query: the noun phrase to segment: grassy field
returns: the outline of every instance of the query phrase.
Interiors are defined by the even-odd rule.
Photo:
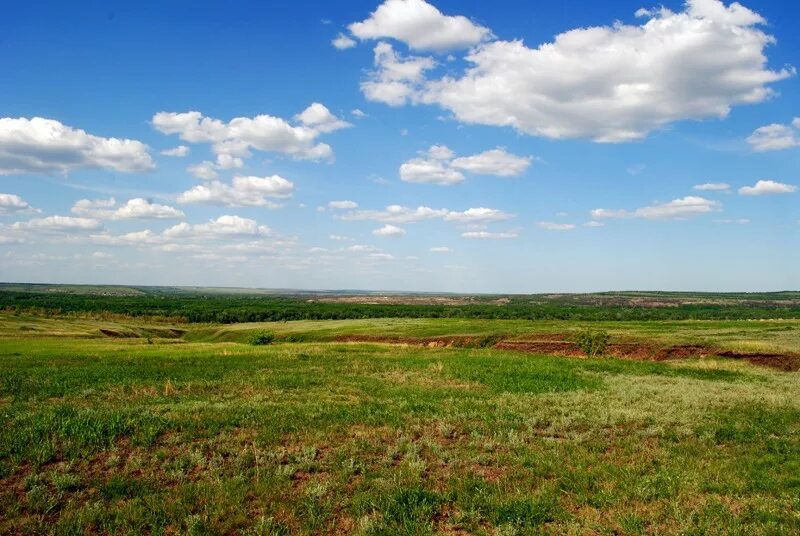
[[[800,374],[713,356],[715,351],[800,353],[800,321],[709,321],[592,323],[622,341],[662,346],[701,345],[710,349],[706,357],[654,362],[610,358],[586,359],[491,349],[496,341],[526,341],[573,334],[587,325],[577,322],[456,319],[381,319],[220,325],[155,323],[114,317],[54,318],[0,312],[0,533],[240,534],[798,534],[800,524]],[[273,331],[277,343],[265,347],[245,344],[250,334],[262,329]],[[450,337],[456,344],[428,348],[426,340]]]

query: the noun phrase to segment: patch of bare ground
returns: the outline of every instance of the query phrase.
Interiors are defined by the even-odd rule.
[[[800,371],[800,355],[764,353],[744,353],[729,351],[718,352],[718,356],[734,359],[742,359],[755,364],[767,366],[788,372],[793,372]]]
[[[567,357],[584,357],[583,353],[575,342],[566,340],[567,335],[556,333],[552,334],[536,334],[536,340],[517,341],[503,340],[498,336],[446,336],[419,338],[405,337],[388,337],[364,335],[349,335],[337,337],[336,342],[364,342],[413,345],[434,348],[452,347],[471,348],[484,348],[491,347],[495,349]],[[662,346],[640,342],[611,343],[607,349],[607,354],[616,358],[646,361],[660,361],[686,359],[698,359],[716,356],[747,361],[754,364],[788,372],[800,371],[800,354],[782,353],[751,353],[720,350],[710,346],[698,344],[688,345]]]

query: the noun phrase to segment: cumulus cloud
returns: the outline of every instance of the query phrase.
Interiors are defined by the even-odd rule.
[[[754,186],[747,186],[739,188],[738,193],[741,195],[750,196],[754,196],[776,194],[788,194],[797,191],[797,186],[778,182],[771,180],[758,180]]]
[[[71,212],[77,215],[100,219],[122,220],[133,219],[181,219],[185,216],[182,211],[170,206],[153,203],[143,198],[134,198],[119,206],[114,198],[104,200],[95,200],[83,199],[79,200],[73,205]]]
[[[450,163],[452,167],[476,174],[492,175],[504,177],[517,176],[521,175],[529,166],[531,162],[531,157],[523,157],[511,154],[501,148],[491,149],[478,154],[470,156],[457,158]]]
[[[683,219],[706,214],[720,210],[721,204],[717,201],[710,200],[697,196],[688,196],[665,203],[658,203],[630,211],[623,209],[595,209],[591,211],[592,218],[598,219],[607,218],[632,218],[655,219]]]
[[[419,92],[423,90],[424,74],[435,67],[437,63],[430,57],[413,57],[405,58],[396,53],[390,44],[381,41],[374,49],[374,64],[375,68],[360,85],[362,92],[369,101],[381,102],[390,106],[400,106],[412,100],[416,100]]]
[[[358,205],[356,202],[349,200],[339,200],[335,201],[330,201],[327,206],[332,209],[354,209],[358,207]]]
[[[469,231],[461,234],[462,238],[471,239],[496,240],[511,239],[519,237],[518,233],[510,232],[500,232],[478,231]]]
[[[230,184],[214,180],[196,186],[180,194],[177,201],[183,204],[202,204],[226,206],[261,206],[269,208],[276,208],[281,206],[270,199],[285,199],[291,197],[295,185],[290,181],[277,175],[267,177],[245,176],[235,176]]]
[[[457,170],[450,168],[447,163],[437,159],[414,158],[404,163],[400,166],[399,172],[401,180],[407,182],[428,184],[451,185],[463,182],[465,179],[463,174]]]
[[[356,41],[350,37],[340,32],[331,42],[334,47],[339,50],[344,50],[352,48],[356,46]]]
[[[368,117],[368,115],[360,109],[356,108],[351,111],[351,114],[356,117],[361,118]]]
[[[423,78],[396,80],[391,99],[381,98],[362,85],[366,97],[396,105],[409,102],[439,105],[463,123],[511,127],[523,133],[557,139],[578,138],[604,142],[622,142],[644,138],[651,132],[675,121],[726,117],[733,106],[762,102],[775,93],[768,85],[795,74],[793,66],[774,71],[768,67],[765,50],[776,41],[760,29],[766,21],[757,13],[735,2],[727,6],[719,0],[687,0],[684,10],[675,12],[665,8],[636,12],[642,23],[578,28],[557,35],[553,41],[531,49],[520,40],[498,40],[478,45],[466,55],[467,69],[436,79]],[[384,67],[378,60],[368,79],[383,80]],[[407,62],[420,61],[412,56]]]
[[[314,102],[302,112],[295,117],[302,125],[317,132],[324,133],[331,132],[352,126],[353,125],[333,115],[328,108],[321,104]]]
[[[755,152],[763,152],[779,150],[800,146],[800,136],[797,131],[800,127],[800,118],[795,118],[791,125],[778,124],[776,123],[757,128],[747,139],[747,141]]]
[[[295,244],[293,239],[278,236],[266,226],[259,224],[254,220],[233,215],[226,215],[199,224],[179,223],[159,233],[149,229],[117,235],[113,235],[105,232],[90,235],[89,240],[95,244],[105,246],[129,246],[143,248],[150,248],[167,253],[192,253],[200,255],[217,254],[221,251],[243,254],[257,254],[274,252],[282,248],[290,248]]]
[[[506,220],[512,218],[512,215],[496,209],[481,207],[471,208],[462,212],[445,209],[436,209],[425,206],[420,206],[415,209],[399,205],[389,205],[383,211],[375,210],[363,210],[351,211],[342,215],[341,219],[347,221],[361,221],[368,220],[386,223],[394,223],[405,224],[437,219],[459,223],[485,222]]]
[[[694,185],[693,189],[699,191],[727,191],[730,189],[730,185],[726,183],[703,183],[703,184]]]
[[[254,220],[233,215],[224,215],[214,220],[201,224],[180,223],[165,230],[162,235],[169,239],[223,239],[235,237],[261,237],[270,235],[271,231],[267,226],[260,225]]]
[[[162,150],[160,153],[161,155],[173,157],[184,157],[188,155],[190,151],[189,146],[181,145],[176,147],[169,149]]]
[[[373,235],[385,237],[398,237],[402,236],[406,234],[405,230],[399,227],[389,224],[385,225],[372,231]]]
[[[295,158],[318,161],[332,159],[333,151],[329,145],[317,141],[320,135],[350,126],[350,124],[337,118],[323,104],[313,103],[294,118],[299,124],[292,125],[284,119],[268,115],[260,115],[253,117],[237,117],[227,122],[218,119],[207,117],[196,111],[179,113],[171,112],[159,112],[152,117],[152,125],[159,131],[165,134],[177,134],[182,140],[192,143],[209,143],[218,160],[217,165],[223,166],[225,162],[238,162],[230,159],[239,159],[251,156],[251,150],[286,154]]]
[[[37,218],[22,222],[16,222],[10,228],[21,231],[62,232],[96,231],[102,228],[101,222],[96,219],[90,218],[63,216],[55,215],[42,218]]]
[[[146,145],[137,140],[99,137],[63,124],[58,121],[39,117],[27,118],[7,118],[0,118],[0,175],[36,173],[49,174],[67,174],[73,170],[91,168],[105,169],[123,172],[144,172],[154,169],[154,164]]]
[[[7,215],[21,213],[35,212],[36,210],[27,202],[23,200],[20,196],[13,194],[0,193],[0,215]]]
[[[429,251],[435,253],[447,253],[452,252],[450,248],[446,246],[435,246],[437,247],[433,247],[429,248]]]
[[[209,161],[203,161],[199,163],[188,167],[186,170],[194,176],[203,180],[213,180],[218,178],[218,175],[216,167],[214,163]]]
[[[421,153],[421,157],[411,159],[401,165],[399,171],[401,180],[407,182],[446,185],[452,185],[465,181],[462,171],[475,174],[492,175],[506,177],[521,175],[528,167],[532,161],[532,157],[523,157],[508,153],[504,148],[498,148],[470,156],[456,158],[454,152],[446,146],[440,145],[433,145],[428,150]]]
[[[537,226],[542,229],[553,231],[567,231],[575,229],[577,227],[573,224],[549,222],[545,221],[537,222]]]
[[[351,23],[348,28],[353,35],[362,40],[373,39],[390,38],[405,42],[411,49],[430,50],[440,52],[454,49],[470,47],[488,39],[492,36],[491,32],[486,28],[476,24],[463,16],[449,16],[442,13],[435,7],[423,0],[386,0],[364,21]]]

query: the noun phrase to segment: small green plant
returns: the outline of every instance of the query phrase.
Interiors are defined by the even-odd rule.
[[[584,354],[590,358],[602,356],[605,354],[610,337],[607,331],[588,329],[579,333],[575,338],[575,342]]]
[[[267,345],[272,344],[275,340],[275,336],[272,332],[264,331],[260,331],[254,333],[250,335],[248,339],[248,344],[256,346]]]

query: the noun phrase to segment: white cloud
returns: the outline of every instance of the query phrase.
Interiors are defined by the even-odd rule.
[[[94,168],[107,169],[122,172],[144,172],[154,169],[154,164],[145,144],[135,140],[99,137],[63,124],[58,121],[39,117],[27,118],[7,118],[0,118],[0,175],[33,173],[54,174],[66,174],[77,169]]]
[[[15,230],[51,232],[69,232],[92,231],[98,230],[102,228],[101,222],[96,219],[90,218],[63,216],[55,215],[42,218],[31,219],[25,222],[16,222],[10,227]]]
[[[360,221],[369,220],[387,223],[414,223],[426,220],[440,219],[458,223],[500,221],[509,219],[514,216],[496,209],[481,207],[471,208],[461,212],[444,209],[436,209],[425,206],[420,206],[415,209],[398,205],[389,205],[384,211],[370,210],[361,210],[348,212],[340,217],[344,221]]]
[[[445,246],[435,246],[437,247],[433,247],[429,248],[429,251],[435,253],[449,253],[452,251],[449,247]]]
[[[173,157],[184,157],[188,155],[190,151],[189,146],[181,145],[176,147],[169,149],[162,150],[160,153],[161,155]]]
[[[302,125],[315,131],[322,133],[327,133],[353,126],[351,124],[335,116],[324,105],[314,102],[302,112],[295,117]]]
[[[507,177],[520,175],[525,171],[532,161],[532,157],[522,157],[508,153],[502,148],[498,148],[470,156],[455,158],[455,152],[443,145],[433,145],[427,151],[421,152],[422,156],[407,161],[400,166],[399,172],[401,180],[406,182],[451,185],[462,182],[466,179],[461,171],[472,173]]]
[[[228,206],[263,206],[269,208],[276,208],[280,206],[268,198],[284,199],[291,196],[294,188],[293,182],[277,175],[265,177],[245,176],[235,176],[230,185],[216,180],[198,185],[180,194],[177,199],[180,204],[202,204]]]
[[[621,209],[610,209],[598,208],[591,211],[592,218],[602,219],[603,218],[623,218],[628,216],[628,211]]]
[[[457,158],[450,163],[452,167],[477,174],[492,175],[507,177],[521,175],[529,166],[531,162],[531,157],[522,157],[508,153],[502,148],[491,149],[478,154],[470,156]]]
[[[583,224],[585,227],[594,228],[604,227],[605,225],[604,223],[593,220],[592,220]]]
[[[24,240],[18,237],[9,236],[0,234],[0,245],[14,245],[21,244],[25,242]]]
[[[369,39],[392,38],[405,42],[412,49],[431,50],[440,52],[460,48],[468,48],[492,37],[490,30],[472,22],[464,16],[450,16],[442,14],[437,8],[422,0],[385,0],[366,20],[350,24],[348,28],[353,35],[363,40]]]
[[[379,250],[373,246],[367,245],[354,245],[347,248],[346,247],[346,251],[359,253],[364,252],[375,252]]]
[[[436,160],[440,160],[449,161],[456,155],[451,149],[444,145],[433,145],[424,153],[430,158]]]
[[[368,115],[360,109],[356,108],[351,111],[351,114],[356,117],[361,118],[368,117]]]
[[[693,189],[699,191],[726,191],[730,189],[730,185],[726,183],[705,183],[699,184],[694,186]]]
[[[97,259],[108,259],[112,258],[112,255],[106,252],[96,251],[91,254],[92,258]]]
[[[786,194],[795,192],[797,190],[797,186],[778,182],[771,180],[758,180],[754,186],[747,186],[739,188],[738,192],[740,195],[753,196],[773,194]]]
[[[338,241],[351,241],[354,239],[348,236],[332,234],[327,237],[331,240]]]
[[[500,210],[482,207],[470,208],[462,212],[450,211],[444,217],[444,221],[453,221],[462,223],[500,221],[512,218],[513,216]]]
[[[720,224],[737,224],[742,225],[749,224],[751,221],[745,218],[739,219],[717,219],[713,220],[713,223]]]
[[[188,167],[187,171],[196,177],[205,180],[215,180],[218,176],[214,163],[209,161],[203,161],[199,163]]]
[[[536,223],[538,227],[546,230],[555,231],[567,231],[575,229],[577,227],[573,224],[549,222],[543,221]]]
[[[192,143],[210,143],[219,163],[220,154],[235,158],[245,158],[251,156],[251,150],[286,154],[298,159],[317,160],[330,160],[334,155],[329,145],[316,141],[321,134],[350,126],[350,124],[337,118],[322,104],[313,103],[308,107],[294,118],[301,124],[293,125],[281,118],[268,115],[260,115],[253,117],[236,117],[228,122],[204,116],[199,112],[193,111],[181,113],[167,112],[156,113],[152,119],[153,127],[165,134],[178,134],[182,140]]]
[[[597,219],[606,218],[632,218],[655,219],[684,219],[695,216],[706,214],[720,210],[721,206],[719,202],[710,200],[697,196],[688,196],[665,203],[659,203],[649,206],[638,208],[633,211],[629,211],[622,209],[595,209],[591,211],[592,217]]]
[[[795,118],[792,125],[772,124],[757,128],[747,139],[753,150],[757,152],[763,152],[786,149],[794,147],[800,146],[800,137],[796,129],[800,128],[800,118]]]
[[[154,203],[142,198],[135,198],[128,201],[124,205],[117,206],[114,197],[107,200],[95,200],[83,199],[79,200],[73,205],[71,212],[78,215],[101,219],[123,220],[132,219],[182,219],[185,213],[173,207]]]
[[[222,239],[240,237],[257,237],[270,235],[270,229],[266,226],[260,225],[254,220],[233,215],[225,215],[203,224],[196,224],[180,223],[165,230],[163,236],[170,239]]]
[[[469,231],[461,234],[462,238],[471,239],[499,240],[517,238],[519,234],[511,232],[499,232],[477,231]]]
[[[399,172],[401,180],[407,182],[428,184],[451,185],[463,182],[465,179],[463,174],[457,170],[450,168],[447,163],[440,160],[434,159],[415,158],[403,163],[400,167]]]
[[[354,209],[358,207],[358,205],[356,202],[349,200],[340,200],[336,201],[330,201],[327,206],[332,209]]]
[[[404,58],[398,55],[390,44],[381,42],[374,49],[374,60],[375,70],[370,73],[367,79],[362,82],[360,86],[363,93],[368,100],[385,103],[390,106],[401,106],[410,100],[415,99],[415,95],[421,90],[425,72],[435,67],[436,63],[432,58],[422,57],[414,57]]]
[[[394,256],[390,254],[386,253],[372,253],[367,256],[370,258],[382,260],[393,260]]]
[[[23,200],[20,196],[13,194],[0,193],[0,215],[8,215],[18,213],[22,213],[35,212],[36,210],[31,207],[29,203]]]
[[[719,210],[720,203],[696,196],[688,196],[668,202],[636,209],[634,216],[648,219],[679,219],[706,214]]]
[[[768,84],[793,76],[794,68],[770,70],[764,50],[776,40],[759,28],[765,23],[763,17],[735,2],[726,7],[720,0],[687,0],[685,10],[676,13],[665,8],[636,13],[644,19],[640,24],[622,24],[574,29],[557,35],[553,41],[531,49],[520,40],[490,42],[475,47],[465,58],[469,65],[462,73],[449,74],[440,79],[405,81],[395,92],[394,106],[408,102],[440,105],[463,123],[511,127],[523,133],[557,139],[580,138],[603,142],[621,142],[639,139],[668,124],[686,119],[725,118],[733,106],[761,102],[775,94]],[[381,65],[371,76],[381,78]]]
[[[385,237],[398,237],[402,236],[406,234],[405,230],[399,227],[389,224],[384,225],[384,226],[374,230],[372,232],[373,235]]]
[[[384,211],[370,210],[361,210],[349,212],[341,216],[341,219],[347,221],[358,221],[369,220],[392,223],[412,223],[427,220],[441,218],[447,215],[448,209],[435,209],[425,206],[421,206],[414,209],[397,205],[389,205]]]
[[[356,41],[343,33],[339,33],[331,42],[334,47],[339,50],[344,50],[352,48],[356,46]]]

